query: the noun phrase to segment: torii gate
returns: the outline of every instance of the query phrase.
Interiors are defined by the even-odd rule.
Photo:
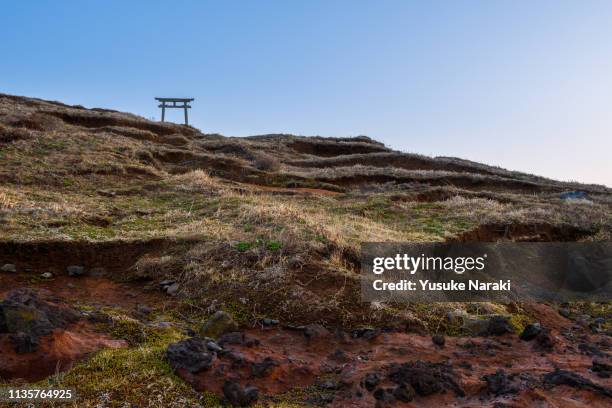
[[[180,108],[184,109],[184,113],[185,125],[188,125],[188,110],[192,107],[187,103],[194,101],[194,98],[164,98],[156,97],[155,99],[162,103],[158,106],[162,109],[161,117],[161,121],[164,122],[165,120],[165,108]]]

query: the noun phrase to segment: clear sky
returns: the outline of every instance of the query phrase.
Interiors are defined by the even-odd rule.
[[[51,99],[92,107],[108,107],[159,119],[154,96],[195,96],[192,123],[204,131],[237,136],[280,132],[307,135],[340,136],[369,135],[395,149],[431,155],[451,155],[564,180],[612,184],[612,1],[545,1],[392,0],[217,1],[3,1],[0,5],[0,92]],[[181,121],[180,110],[169,113],[169,120]]]

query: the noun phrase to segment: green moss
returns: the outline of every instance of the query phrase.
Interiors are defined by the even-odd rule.
[[[179,340],[183,337],[179,331],[172,329],[160,332],[159,336],[136,347],[120,349],[105,349],[86,361],[78,364],[68,372],[51,377],[40,384],[76,388],[78,395],[78,407],[98,407],[104,394],[106,402],[103,406],[120,407],[128,405],[166,407],[186,407],[200,405],[212,407],[221,405],[219,399],[210,393],[200,395],[189,385],[176,376],[164,357],[168,345]]]
[[[528,324],[533,323],[534,318],[525,314],[518,313],[514,313],[509,316],[509,322],[512,327],[517,334],[520,334]]]

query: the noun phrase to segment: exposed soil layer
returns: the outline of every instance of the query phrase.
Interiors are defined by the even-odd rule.
[[[142,255],[149,253],[155,253],[166,250],[174,246],[179,246],[185,242],[161,239],[156,239],[145,241],[120,241],[98,242],[59,241],[15,242],[0,241],[0,263],[4,264],[8,263],[15,264],[18,270],[41,272],[52,272],[57,275],[67,274],[66,268],[71,265],[80,265],[89,270],[96,268],[103,268],[108,272],[123,271],[130,268]]]
[[[438,186],[453,186],[476,191],[486,190],[489,191],[507,191],[525,193],[533,193],[545,191],[563,191],[560,187],[539,185],[531,182],[499,177],[491,178],[484,177],[478,178],[467,175],[455,174],[442,177],[434,177],[430,178],[422,177],[398,176],[390,174],[360,174],[362,175],[347,176],[330,178],[324,177],[316,177],[315,180],[346,187],[355,187],[364,186],[370,184],[377,184],[393,182],[396,183],[422,183],[423,185]]]
[[[462,233],[455,239],[462,242],[494,242],[502,240],[507,240],[519,242],[573,242],[585,238],[594,232],[584,230],[568,225],[554,225],[542,223],[538,224],[483,224],[472,230]]]
[[[299,153],[308,154],[325,157],[339,156],[349,154],[384,152],[390,150],[382,146],[373,143],[355,142],[337,142],[321,141],[315,139],[311,140],[296,140],[288,145],[290,148]]]

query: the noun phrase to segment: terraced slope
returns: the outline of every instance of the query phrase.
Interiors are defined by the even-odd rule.
[[[239,403],[244,389],[224,385],[226,380],[240,385],[256,383],[263,404],[326,404],[366,406],[403,403],[401,392],[415,390],[419,407],[454,402],[468,406],[479,401],[527,404],[539,395],[561,404],[568,398],[593,406],[606,406],[606,392],[583,384],[575,394],[564,375],[540,378],[560,366],[599,384],[603,381],[591,370],[592,356],[608,356],[609,305],[566,305],[568,319],[557,315],[556,306],[472,304],[408,305],[367,304],[359,301],[359,244],[364,241],[516,240],[529,241],[610,240],[612,228],[612,190],[603,186],[566,183],[453,158],[434,158],[394,151],[369,138],[331,138],[270,135],[236,138],[202,133],[195,128],[151,121],[131,114],[0,94],[0,268],[0,299],[8,299],[5,308],[21,308],[30,301],[45,311],[35,315],[54,320],[49,314],[69,306],[78,317],[47,332],[22,335],[0,324],[0,350],[12,356],[0,364],[0,377],[12,384],[21,380],[78,386],[82,397],[78,406],[121,406],[126,401],[142,406],[214,406],[224,398]],[[165,355],[168,345],[192,337],[215,311],[226,311],[254,343],[242,337],[226,348],[243,354],[242,360],[231,354],[216,352],[210,368],[196,373],[185,371]],[[498,339],[474,339],[475,352],[469,352],[469,322],[497,317],[507,318],[508,328]],[[519,342],[515,334],[535,320],[547,324],[553,346],[543,337],[544,349]],[[430,394],[408,381],[414,370],[425,374],[441,369],[440,363],[451,365]],[[530,373],[532,380],[484,379],[505,358],[522,359],[516,368],[506,367],[507,375]],[[383,379],[370,391],[359,384],[370,369]],[[590,200],[562,200],[559,194],[577,189],[586,193]],[[444,352],[429,340],[432,333],[451,335]],[[488,389],[488,383],[498,381],[515,384],[516,391]],[[417,344],[418,356],[402,352],[397,342]],[[453,360],[457,352],[473,369],[460,369]],[[289,373],[300,380],[288,385],[281,380]],[[58,361],[65,373],[49,377]],[[69,266],[82,266],[82,274],[68,274]],[[551,392],[551,380],[569,388]],[[277,344],[287,344],[285,357],[278,356]],[[29,364],[40,368],[30,372],[19,368]],[[576,348],[577,332],[586,351]],[[44,350],[53,350],[52,359],[42,357]],[[535,364],[528,354],[543,355]],[[292,363],[292,352],[304,365]]]

